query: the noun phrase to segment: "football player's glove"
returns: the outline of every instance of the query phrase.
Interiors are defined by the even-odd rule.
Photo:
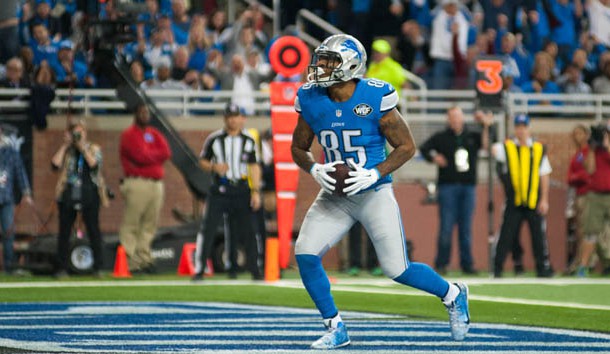
[[[310,169],[310,173],[316,182],[327,192],[331,193],[335,190],[335,186],[336,180],[327,174],[327,173],[336,171],[335,165],[342,163],[342,161],[337,161],[333,162],[324,164],[314,163]]]
[[[381,177],[379,172],[376,168],[370,169],[366,169],[354,163],[350,158],[347,162],[354,171],[347,173],[352,177],[345,180],[345,184],[347,185],[342,191],[348,196],[352,196],[376,183],[379,179]]]

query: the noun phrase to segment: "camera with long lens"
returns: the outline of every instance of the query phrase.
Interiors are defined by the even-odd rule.
[[[589,141],[589,145],[594,147],[603,145],[604,136],[607,134],[610,134],[610,127],[606,125],[602,124],[597,124],[599,125],[592,125],[590,129],[591,133]]]

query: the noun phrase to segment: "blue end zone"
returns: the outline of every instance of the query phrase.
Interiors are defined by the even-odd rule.
[[[0,304],[0,352],[7,352],[8,348],[40,352],[168,353],[173,352],[245,352],[276,351],[284,353],[301,352],[308,349],[310,344],[322,334],[324,330],[317,311],[288,308],[208,303],[161,303],[150,302],[129,303],[85,302],[79,303],[22,303]],[[451,341],[448,323],[406,320],[384,315],[342,312],[352,341],[349,350],[353,352],[462,352],[466,351],[479,352],[610,352],[610,335],[587,332],[503,325],[474,324],[464,342]]]

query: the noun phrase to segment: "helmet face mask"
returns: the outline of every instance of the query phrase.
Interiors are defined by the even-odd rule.
[[[365,72],[367,56],[362,44],[352,36],[343,34],[338,34],[327,38],[313,53],[311,64],[308,68],[308,74],[307,79],[309,83],[313,83],[323,87],[328,87],[338,83],[348,81],[357,78],[362,78]]]

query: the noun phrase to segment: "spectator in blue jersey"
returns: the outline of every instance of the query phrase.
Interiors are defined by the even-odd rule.
[[[42,61],[52,62],[57,56],[58,48],[56,43],[52,42],[47,28],[43,23],[38,23],[33,26],[32,30],[32,34],[33,38],[30,43],[30,46],[32,50],[34,55],[33,62],[35,66],[40,65]]]
[[[558,45],[558,55],[563,63],[568,63],[570,60],[578,38],[576,33],[577,27],[577,22],[582,17],[583,11],[581,0],[575,0],[572,2],[569,0],[550,0],[552,12],[559,22],[559,25],[552,29],[551,34],[551,39]]]
[[[191,24],[191,20],[187,12],[188,8],[185,0],[171,0],[172,14],[172,27],[175,32],[181,31],[180,36],[176,36],[182,38],[188,34]],[[179,44],[184,44],[183,42]]]
[[[14,222],[14,206],[21,201],[15,200],[14,187],[20,188],[22,200],[29,204],[33,204],[30,186],[21,157],[17,149],[10,143],[8,139],[3,133],[2,125],[0,127],[0,228],[2,232],[1,236],[3,244],[3,264],[5,273],[10,274],[14,271],[13,264]]]
[[[198,26],[192,26],[189,32],[189,36],[187,45],[190,53],[188,65],[189,68],[194,70],[201,71],[205,68],[208,54],[208,50],[211,46],[210,39],[206,35],[204,27]]]
[[[58,87],[65,87],[90,88],[95,86],[95,78],[89,71],[86,63],[74,59],[74,44],[69,40],[65,40],[59,43],[59,49],[57,59],[52,61],[50,64],[55,73]]]
[[[517,46],[517,41],[515,35],[511,33],[507,33],[502,37],[501,46],[501,54],[511,57],[516,63],[519,70],[520,76],[514,77],[516,85],[521,85],[529,80],[531,71],[533,66],[533,57],[521,46]]]
[[[142,13],[138,16],[138,20],[144,22],[143,34],[146,38],[150,38],[151,31],[156,25],[156,20],[159,15],[159,5],[157,0],[145,0],[147,11]]]
[[[50,0],[37,0],[34,16],[29,20],[29,25],[30,33],[33,33],[33,27],[38,24],[43,24],[48,30],[51,37],[55,37],[54,40],[59,40],[61,37],[61,29],[59,20],[56,18],[51,16],[51,4]]]
[[[546,55],[548,59],[535,66],[532,72],[532,80],[525,83],[521,86],[524,93],[538,93],[551,94],[562,93],[559,87],[551,78],[551,74],[552,68],[550,56]],[[551,102],[547,100],[540,101],[536,100],[529,100],[529,104],[540,104],[546,105],[548,104],[559,105],[562,103],[558,101],[553,101]],[[545,54],[541,52],[537,55]]]
[[[503,27],[510,32],[514,32],[514,12],[513,7],[510,1],[502,0],[482,0],[480,3],[484,12],[483,30],[493,29],[497,31]]]
[[[553,68],[552,66],[551,74],[553,79],[558,78],[563,69],[567,63],[563,61],[563,59],[559,57],[559,52],[558,45],[552,41],[548,41],[544,46],[542,52],[543,52],[549,55],[553,63]]]
[[[373,242],[383,273],[398,283],[419,289],[439,298],[447,308],[453,340],[464,340],[469,328],[468,293],[466,284],[450,284],[426,264],[409,261],[401,216],[393,191],[391,173],[405,163],[414,155],[416,148],[410,129],[397,109],[398,96],[393,87],[384,81],[363,78],[367,59],[366,51],[358,40],[349,35],[339,34],[327,38],[315,50],[308,72],[308,83],[299,88],[294,106],[299,115],[292,139],[291,151],[294,162],[303,170],[309,172],[321,189],[303,221],[294,249],[301,279],[310,297],[319,311],[326,329],[325,334],[310,346],[314,349],[335,349],[350,345],[350,339],[331,292],[331,286],[321,260],[328,250],[340,241],[355,222],[361,222]],[[324,148],[324,162],[315,162],[310,150],[315,138]],[[330,173],[338,170],[339,166],[346,168],[345,186],[340,187]],[[394,148],[386,157],[386,143]]]
[[[528,22],[530,30],[529,33],[530,37],[526,47],[532,53],[539,52],[542,48],[543,44],[549,40],[551,32],[548,18],[541,1],[537,1],[535,9],[528,12]]]

